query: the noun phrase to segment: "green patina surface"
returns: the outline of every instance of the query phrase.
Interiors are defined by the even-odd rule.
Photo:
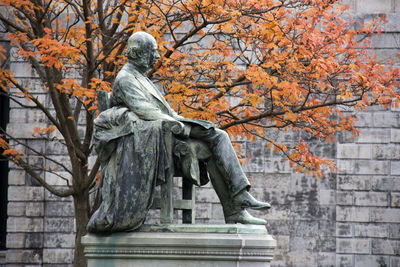
[[[169,225],[143,225],[139,230],[139,232],[163,232],[186,233],[225,233],[229,234],[233,233],[242,234],[268,234],[266,227],[262,225],[254,225],[232,224],[215,224],[211,225],[201,224],[173,224]]]

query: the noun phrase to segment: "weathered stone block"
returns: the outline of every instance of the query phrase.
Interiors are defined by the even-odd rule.
[[[291,174],[274,174],[258,173],[254,173],[250,172],[246,174],[253,179],[251,179],[252,190],[257,188],[266,189],[272,189],[282,191],[289,192],[290,188]]]
[[[7,232],[42,232],[43,230],[43,219],[41,218],[37,218],[17,217],[9,217],[7,220]]]
[[[374,222],[389,222],[396,223],[400,221],[400,209],[377,208],[371,208],[371,221]]]
[[[270,203],[272,206],[283,205],[287,205],[291,203],[293,198],[291,194],[287,192],[280,190],[274,190],[262,188],[256,188],[252,187],[251,191],[250,191],[253,196],[257,199],[261,201],[265,201]]]
[[[390,191],[396,188],[400,188],[400,177],[376,177],[376,176],[372,178],[372,189],[376,191]]]
[[[203,202],[214,203],[218,203],[220,202],[218,197],[214,189],[212,188],[197,188],[196,193],[196,202]]]
[[[45,233],[44,236],[44,247],[49,248],[74,248],[75,242],[75,234],[73,233],[68,234],[56,233]]]
[[[319,195],[319,204],[322,205],[332,205],[336,204],[336,199],[335,194],[336,196],[336,191],[334,190],[328,190],[320,189],[319,192],[318,197]]]
[[[390,259],[390,267],[393,267],[400,266],[400,257],[395,257],[391,256]]]
[[[278,206],[280,207],[271,208],[268,212],[268,219],[275,220],[280,220],[284,221],[288,219],[289,218],[291,213],[289,208],[287,207],[289,206]]]
[[[269,218],[271,217],[267,216],[266,215],[267,222],[267,226],[266,226],[271,235],[275,236],[273,237],[280,236],[289,236],[291,232],[290,229],[290,223],[286,220],[274,220]]]
[[[324,252],[332,252],[332,253],[336,252],[336,237],[332,236],[325,236],[321,238],[318,238],[317,241],[317,248],[313,251]]]
[[[343,207],[340,206],[336,207],[336,217],[337,221],[352,222],[369,222],[370,220],[370,208],[366,207]]]
[[[43,248],[43,262],[45,263],[49,263],[53,264],[58,263],[68,263],[72,262],[74,253],[72,249],[49,249],[45,248],[44,250]]]
[[[219,221],[225,222],[224,219],[223,211],[222,206],[223,205],[215,203],[213,204],[212,205],[212,209],[211,214],[212,212],[212,217],[210,217]]]
[[[390,170],[389,167],[389,161],[366,160],[339,160],[338,159],[337,164],[339,171],[340,174],[357,174],[366,175],[377,174],[375,175],[384,174],[389,174]]]
[[[42,202],[36,202],[38,203],[32,202],[34,203],[31,202],[27,203],[26,202],[25,211],[25,215],[29,217],[36,217],[43,216],[44,212],[44,203]]]
[[[354,236],[357,237],[380,237],[384,238],[388,236],[388,225],[386,224],[355,224],[354,227]]]
[[[25,241],[25,233],[9,233],[8,232],[6,241],[7,247],[8,249],[17,248],[24,248],[25,244],[24,239]]]
[[[282,235],[278,235],[280,236],[274,236],[277,242],[277,249],[283,252],[288,252],[290,249],[290,236]]]
[[[11,64],[10,65],[10,69],[13,73],[16,78],[23,78],[38,77],[38,76],[35,70],[28,64],[24,62],[15,62]]]
[[[72,202],[46,202],[45,205],[45,215],[48,217],[73,217],[74,215],[74,206]]]
[[[28,164],[31,165],[33,169],[40,169],[44,168],[44,159],[43,157],[30,155],[27,160]]]
[[[23,107],[20,105],[23,105],[30,108],[34,108],[36,105],[32,100],[24,97],[18,96],[20,98],[17,98],[19,102],[19,103],[12,101],[10,101],[10,105],[9,105],[11,110],[17,109],[19,110]],[[46,98],[47,100],[46,94],[32,94],[32,98],[36,98],[40,103],[46,103]],[[25,121],[28,122],[30,121]],[[13,123],[15,123],[14,121]]]
[[[67,202],[71,202],[73,200],[72,197],[73,196],[63,197],[59,197],[53,194],[47,190],[45,190],[45,200],[48,201],[56,201],[63,202],[63,201]],[[60,186],[56,186],[54,187],[61,190],[66,188],[67,187]]]
[[[364,255],[355,255],[355,267],[365,267],[384,266],[389,266],[389,257],[385,256]]]
[[[395,223],[397,224],[391,223],[393,224],[389,224],[389,237],[392,239],[400,239],[400,223]]]
[[[391,135],[389,130],[387,129],[366,128],[364,128],[356,139],[356,143],[369,143],[367,144],[373,143],[377,143],[381,144],[388,143],[391,141]]]
[[[373,54],[376,55],[376,59],[379,61],[384,62],[382,61],[387,61],[390,59],[392,59],[395,64],[395,65],[399,65],[399,60],[397,56],[396,58],[396,51],[398,54],[398,49],[394,48],[388,48],[384,49],[378,49],[373,51]]]
[[[341,237],[352,237],[353,235],[353,224],[351,223],[336,223],[336,236]]]
[[[39,249],[43,247],[43,233],[25,233],[24,236],[24,243],[25,243],[24,247],[27,248],[37,248]]]
[[[400,38],[398,33],[383,33],[379,35],[373,35],[371,39],[372,43],[372,45],[376,48],[395,48],[397,47],[396,43],[399,38]],[[396,127],[399,124],[392,124],[392,126]],[[392,113],[390,113],[393,115],[396,115]],[[397,0],[393,0],[391,1],[395,1]],[[381,126],[376,126],[379,127]]]
[[[356,207],[357,206],[387,206],[388,204],[388,194],[385,192],[354,192],[354,198]]]
[[[392,161],[391,164],[391,175],[400,175],[400,161]]]
[[[371,112],[358,112],[360,113],[356,113],[356,119],[357,119],[354,124],[357,127],[370,127],[372,126],[373,116],[374,114]]]
[[[355,168],[355,160],[337,160],[338,173],[342,175],[349,175],[354,174],[356,173]]]
[[[264,154],[265,146],[259,143],[251,142],[246,142],[246,151],[249,158],[246,165],[244,165],[246,170],[247,171],[252,172],[256,172],[260,173],[264,171],[264,161],[265,157]]]
[[[327,220],[319,220],[319,225],[318,234],[321,239],[322,239],[325,237],[330,237],[335,236],[336,226],[336,222],[334,219],[331,219]]]
[[[196,203],[196,209],[195,214],[196,218],[211,218],[212,216],[212,204],[210,203]]]
[[[347,132],[341,132],[337,133],[337,139],[339,143],[353,143],[355,139],[353,135],[351,134],[353,133]]]
[[[26,207],[27,203],[25,202],[9,202],[7,206],[7,212],[8,216],[23,216],[25,215]]]
[[[366,160],[357,160],[359,161],[355,161],[355,174],[377,175],[384,174],[389,174],[390,171],[389,166],[389,161]]]
[[[372,149],[372,159],[380,159],[378,160],[392,159],[393,154],[396,149],[394,148],[397,148],[392,145],[386,144],[385,145],[379,144],[373,144],[375,145],[371,145]]]
[[[46,153],[49,155],[65,155],[67,154],[67,150],[66,146],[61,143],[56,141],[51,141],[53,142],[47,142],[46,147]]]
[[[342,159],[370,159],[372,155],[372,149],[371,145],[363,144],[338,144],[337,147],[337,158]]]
[[[395,119],[396,114],[390,112],[384,111],[382,112],[374,112],[373,115],[373,119],[372,124],[373,122],[373,127],[380,128],[387,128],[392,127],[396,118]],[[384,34],[378,37],[382,40],[387,36],[388,38],[385,39],[389,40],[387,39],[393,40],[393,35],[391,34]],[[394,48],[389,46],[385,48]]]
[[[281,158],[265,158],[264,161],[264,170],[262,170],[266,173],[291,173],[291,168],[288,161]]]
[[[317,256],[317,266],[335,266],[336,260],[336,253],[330,252],[319,252]]]
[[[291,236],[290,239],[290,252],[299,251],[313,251],[315,250],[317,245],[316,243],[316,239],[312,237],[307,237],[301,236],[303,237],[295,236]]]
[[[319,226],[318,221],[314,220],[295,220],[290,226],[290,230],[292,234],[291,239],[295,236],[300,237],[315,237],[315,233],[319,231]]]
[[[8,189],[8,200],[11,201],[42,201],[44,198],[44,188],[42,187],[38,187],[18,186],[9,186]]]
[[[288,254],[289,257],[287,266],[292,266],[296,265],[301,266],[316,266],[317,262],[317,256],[316,254],[311,252],[312,251],[308,251],[302,250],[304,251],[299,250],[297,251],[290,251]]]
[[[353,192],[347,191],[337,191],[336,194],[336,201],[337,205],[353,205]]]
[[[49,185],[56,186],[64,186],[71,185],[72,183],[72,177],[70,173],[63,171],[59,171],[61,172],[57,172],[57,174],[48,172],[45,172],[45,180]]]
[[[47,118],[45,114],[41,111],[37,109],[25,109],[15,108],[10,114],[10,118],[9,118],[12,123],[45,123],[47,122]],[[32,105],[34,103],[30,102],[28,104]],[[44,99],[44,96],[40,97]]]
[[[339,238],[338,237],[336,247],[336,251],[339,253],[363,254],[370,254],[371,252],[371,244],[370,240],[366,239],[359,239],[353,238],[349,239]]]
[[[390,206],[393,207],[400,207],[400,193],[398,192],[391,192],[390,194],[391,198],[390,196],[391,201]]]
[[[342,176],[338,176],[337,184],[337,188],[343,190],[369,190],[371,187],[371,177],[367,176],[348,176],[340,175]]]
[[[64,232],[69,233],[74,231],[74,222],[72,218],[66,218],[68,217],[64,218],[45,218],[44,221],[44,231],[47,232],[66,233]]]
[[[377,239],[372,242],[372,253],[375,254],[394,255],[400,255],[400,241],[398,240],[387,240]]]
[[[12,264],[7,266],[19,266],[14,264],[21,264],[25,263],[30,264],[41,264],[42,262],[42,251],[39,249],[30,250],[26,249],[27,250],[13,249],[11,249],[7,250],[6,258],[6,262]],[[22,265],[25,266],[27,265]]]
[[[10,170],[8,174],[8,185],[24,185],[25,183],[25,171],[21,170],[17,170],[13,169],[15,170]]]
[[[334,266],[347,267],[352,267],[354,266],[353,261],[354,263],[354,255],[338,254],[336,254],[336,265]]]
[[[391,143],[400,143],[400,129],[391,129]]]

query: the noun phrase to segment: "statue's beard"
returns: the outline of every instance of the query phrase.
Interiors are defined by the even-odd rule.
[[[132,60],[137,69],[144,73],[145,72],[151,68],[153,67],[155,62],[153,63],[154,60],[152,60],[148,58],[139,58],[141,59],[136,59]]]

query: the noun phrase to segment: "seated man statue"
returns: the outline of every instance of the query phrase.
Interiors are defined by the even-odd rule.
[[[155,184],[163,183],[168,175],[169,167],[168,146],[163,129],[163,123],[167,122],[178,127],[179,131],[173,131],[177,138],[191,140],[199,140],[207,146],[211,156],[205,163],[212,183],[222,204],[226,223],[259,224],[266,224],[265,220],[251,216],[245,209],[270,209],[270,204],[254,199],[249,193],[250,185],[246,176],[242,169],[227,133],[219,129],[212,123],[204,120],[186,119],[176,113],[169,105],[153,83],[147,78],[146,73],[160,57],[158,53],[156,40],[150,35],[144,32],[136,32],[129,38],[125,54],[130,61],[121,70],[116,77],[110,99],[110,107],[101,113],[95,120],[95,145],[100,158],[102,182],[101,187],[101,204],[89,221],[88,228],[89,232],[112,232],[134,230],[142,224],[152,203]]]

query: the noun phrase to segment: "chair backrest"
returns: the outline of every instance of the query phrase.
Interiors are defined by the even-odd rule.
[[[107,91],[100,90],[96,92],[98,93],[97,94],[98,108],[100,112],[101,112],[110,108],[110,99],[111,93],[105,92]]]

